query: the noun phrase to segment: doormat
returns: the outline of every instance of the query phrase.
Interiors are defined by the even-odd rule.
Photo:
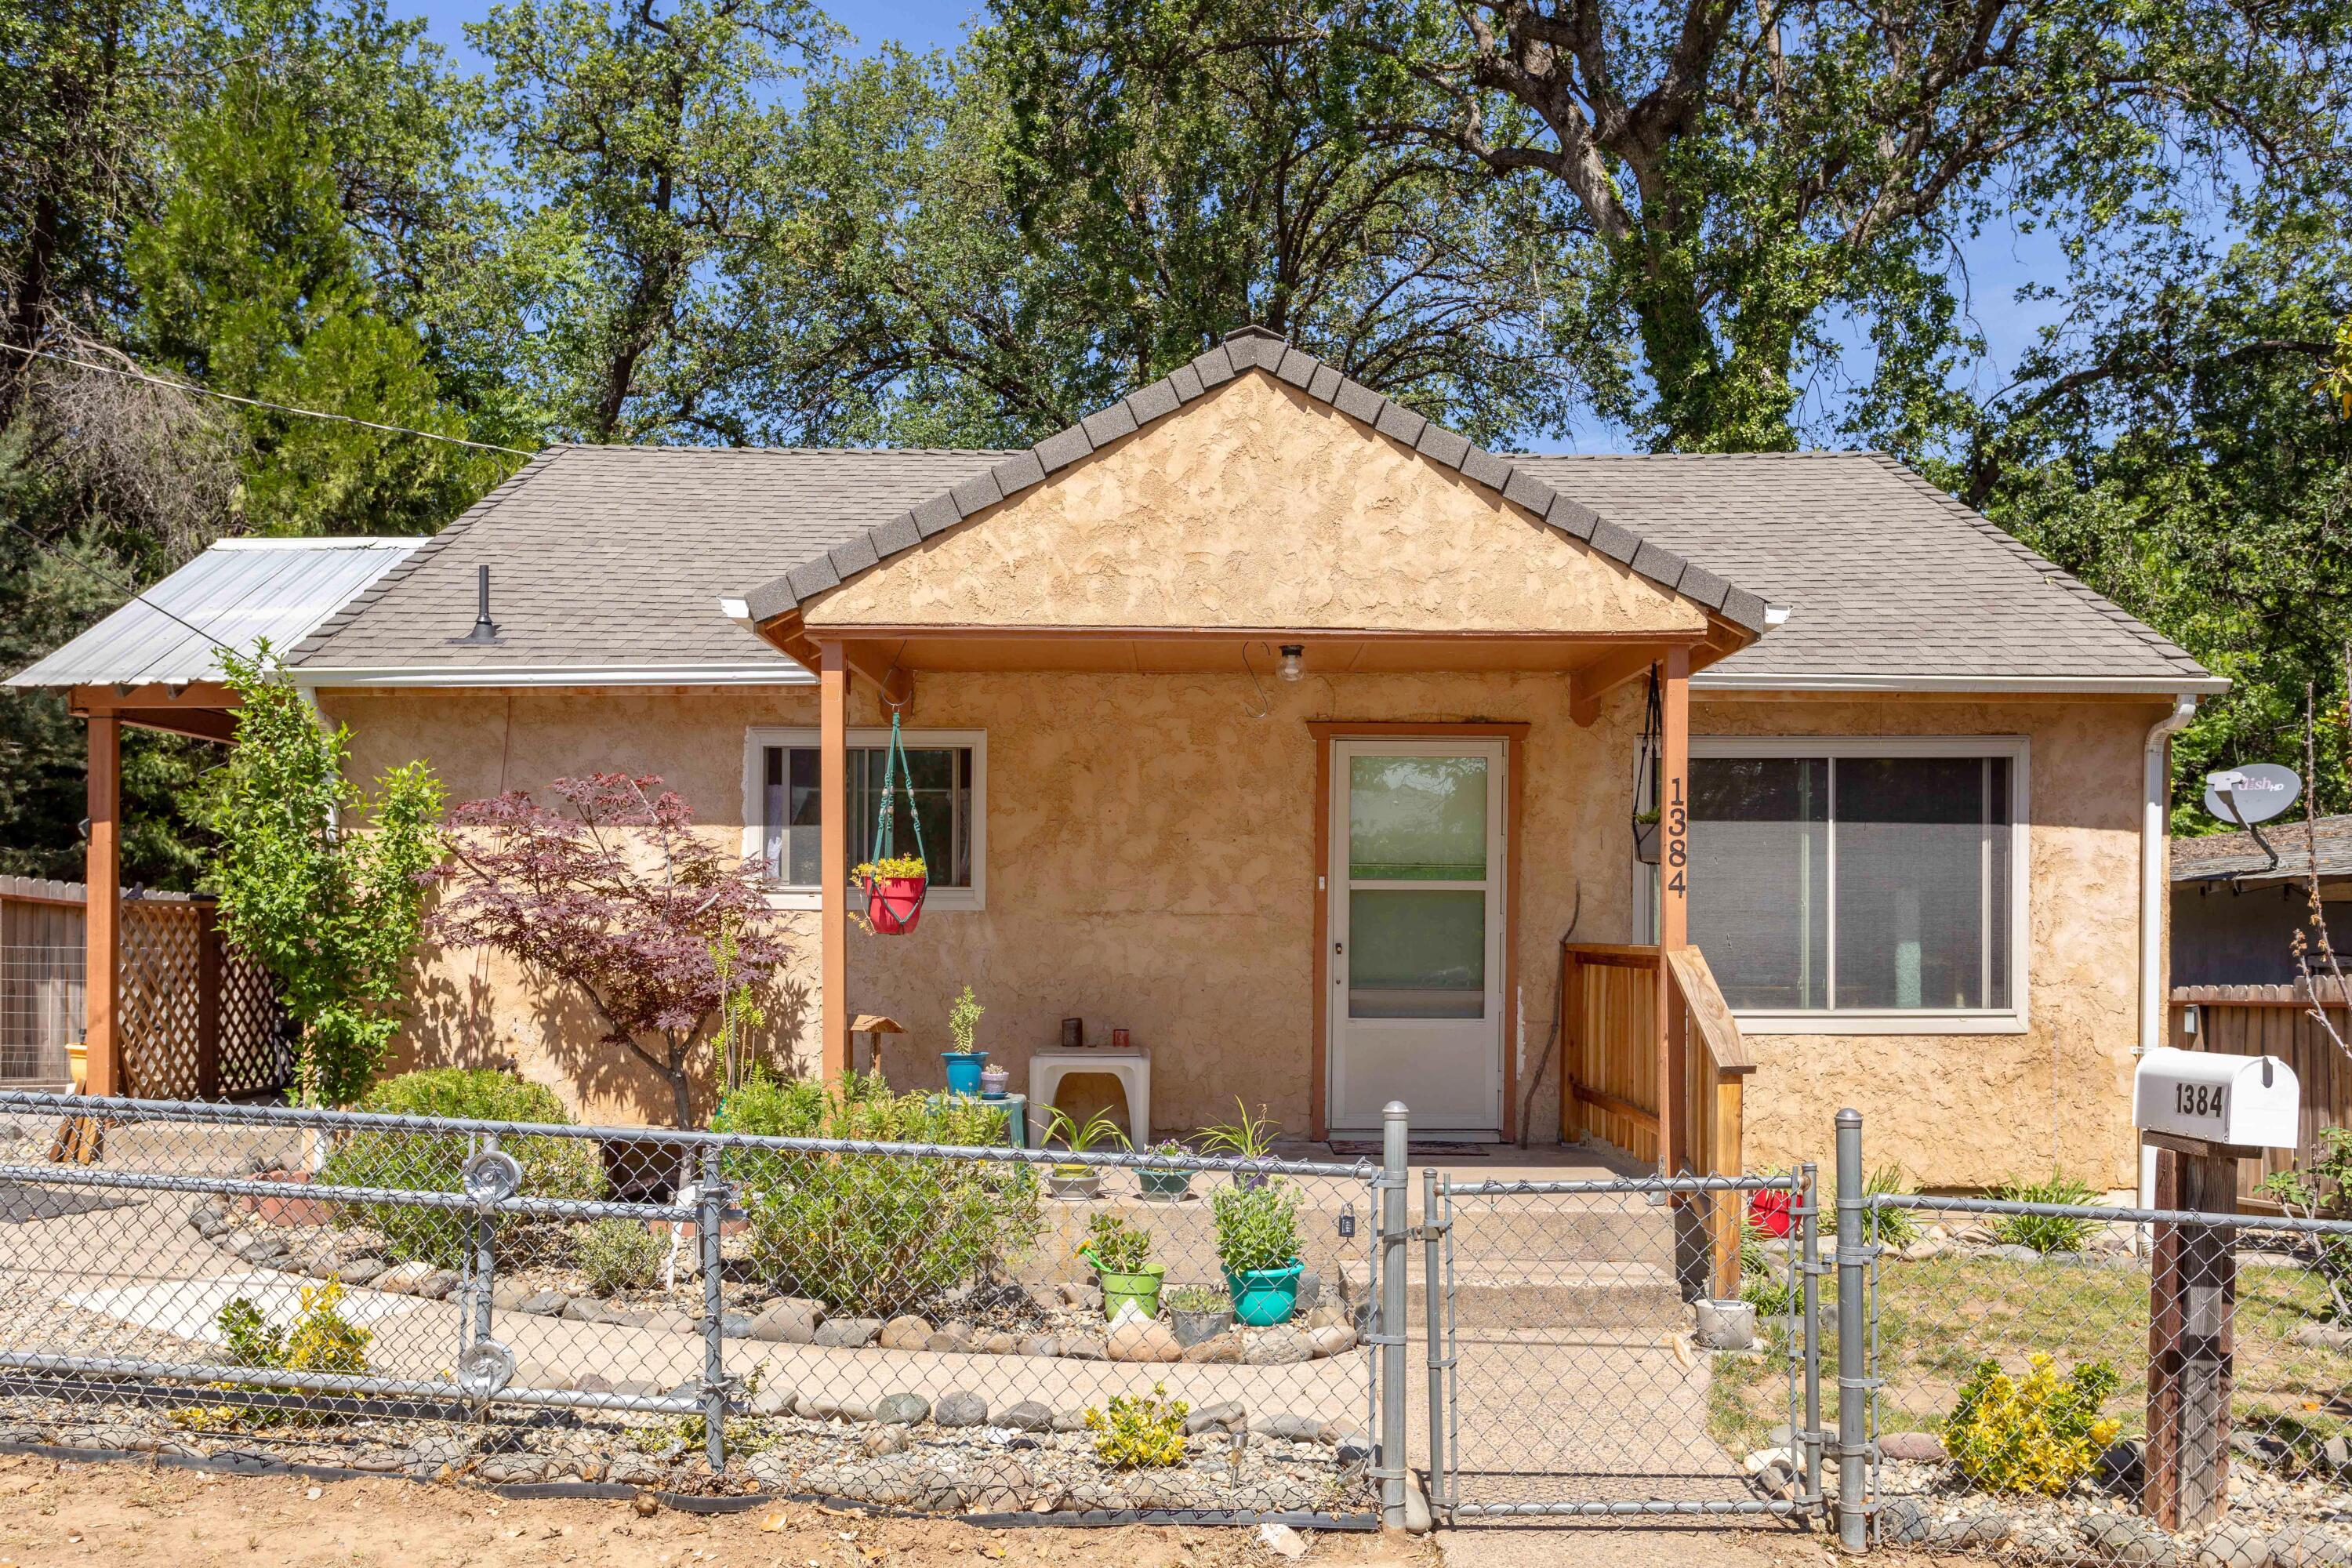
[[[1478,1143],[1412,1141],[1408,1143],[1408,1156],[1423,1158],[1486,1158],[1491,1146]],[[1327,1145],[1334,1155],[1351,1158],[1381,1158],[1384,1152],[1381,1143],[1376,1141],[1344,1141],[1333,1140]]]

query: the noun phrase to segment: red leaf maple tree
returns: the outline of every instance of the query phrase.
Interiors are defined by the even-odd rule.
[[[732,967],[738,984],[760,985],[779,972],[791,952],[762,895],[759,864],[728,856],[694,831],[690,807],[657,776],[599,773],[551,782],[560,806],[542,805],[520,790],[462,804],[453,811],[447,837],[455,864],[443,871],[454,889],[430,918],[429,930],[443,943],[497,951],[585,994],[607,1026],[601,1042],[627,1049],[670,1087],[677,1126],[691,1121],[692,1060],[717,1018],[725,995],[712,948],[730,931],[738,946]]]

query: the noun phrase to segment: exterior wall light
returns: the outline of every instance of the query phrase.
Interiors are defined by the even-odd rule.
[[[1278,675],[1283,681],[1295,683],[1301,679],[1304,672],[1303,645],[1281,645],[1279,651]]]

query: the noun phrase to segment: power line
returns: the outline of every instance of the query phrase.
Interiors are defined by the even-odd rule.
[[[108,374],[271,411],[352,425],[387,433],[399,434],[471,448],[529,457],[537,456],[535,451],[362,419],[355,416],[235,395],[136,370],[84,360],[46,350],[0,342],[0,346],[24,356],[51,360],[99,374]]]

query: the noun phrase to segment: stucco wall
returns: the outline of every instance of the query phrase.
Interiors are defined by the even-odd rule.
[[[803,613],[810,626],[864,625],[1343,628],[1509,632],[1696,630],[1704,614],[1475,484],[1263,374],[1254,373],[809,602]]]
[[[2030,739],[2031,795],[2027,1032],[2021,1034],[1748,1037],[1761,1065],[1749,1080],[1747,1128],[1750,1162],[1832,1161],[1831,1116],[1843,1105],[1862,1110],[1872,1164],[1898,1164],[1913,1182],[1928,1186],[1979,1186],[2063,1170],[2103,1189],[2130,1187],[2137,1178],[2129,1100],[2137,1008],[2138,827],[2144,738],[2164,707],[2125,701],[1981,703],[1909,700],[1858,703],[1789,700],[1695,703],[1694,734],[2017,734]]]
[[[947,1001],[968,981],[989,1008],[982,1040],[1023,1084],[1029,1051],[1055,1042],[1063,1016],[1083,1016],[1095,1038],[1121,1025],[1155,1050],[1156,1122],[1178,1129],[1227,1117],[1237,1094],[1297,1129],[1307,1123],[1312,987],[1314,720],[1526,720],[1518,963],[1523,1080],[1551,1025],[1556,945],[1573,915],[1580,940],[1628,941],[1633,918],[1627,806],[1639,695],[1621,689],[1589,731],[1567,721],[1558,677],[1467,674],[1323,679],[1272,687],[1272,714],[1250,720],[1255,692],[1237,676],[1003,675],[922,677],[911,726],[985,729],[989,738],[987,910],[929,911],[913,937],[852,936],[849,1007],[890,1014],[913,1031],[891,1054],[894,1080],[936,1084]],[[2020,1035],[1759,1037],[1748,1108],[1752,1160],[1828,1159],[1830,1114],[1851,1103],[1870,1118],[1872,1154],[1933,1185],[1979,1185],[2060,1166],[2104,1186],[2133,1179],[2128,1090],[2135,1018],[2139,747],[2156,710],[2137,703],[1740,701],[1696,704],[1695,733],[2026,734],[2032,746],[2030,1032]],[[744,727],[814,722],[811,691],[782,689],[692,693],[331,691],[324,705],[355,728],[355,763],[365,773],[423,755],[461,799],[604,766],[662,773],[724,844],[740,847]],[[512,1058],[589,1116],[656,1120],[667,1110],[657,1079],[602,1047],[581,1009],[478,953],[427,955],[407,1059],[481,1061]],[[774,1005],[781,1050],[814,1056],[814,917],[794,917],[803,942]],[[1538,1140],[1556,1132],[1556,1079],[1548,1074],[1530,1122]],[[853,723],[877,718],[861,697]]]

